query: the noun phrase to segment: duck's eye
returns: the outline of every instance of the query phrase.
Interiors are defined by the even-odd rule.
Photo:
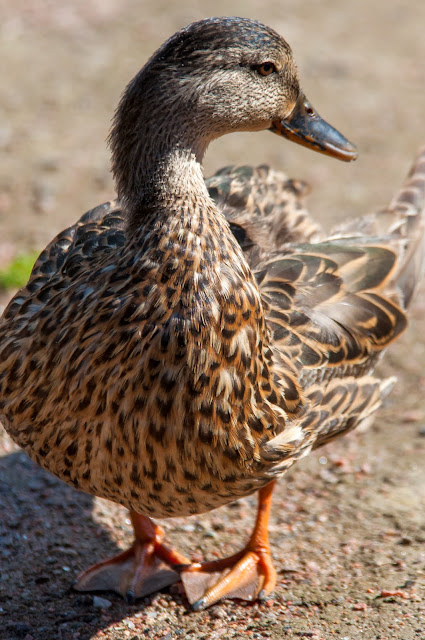
[[[277,71],[276,66],[271,62],[265,62],[260,65],[257,68],[258,73],[263,76],[267,76],[271,74],[272,73]]]

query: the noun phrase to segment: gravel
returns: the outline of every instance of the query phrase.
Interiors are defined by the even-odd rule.
[[[70,587],[75,576],[87,566],[122,549],[131,542],[131,529],[124,508],[74,491],[33,464],[0,430],[0,640],[151,640],[245,638],[281,638],[413,640],[425,638],[425,487],[424,454],[425,394],[424,287],[412,307],[410,330],[388,353],[381,367],[386,375],[398,375],[399,381],[370,431],[346,437],[296,465],[278,485],[269,531],[279,580],[275,593],[264,603],[221,602],[205,612],[191,613],[179,584],[130,606],[114,594],[77,594]],[[284,3],[232,2],[181,3],[96,0],[43,2],[17,0],[2,7],[0,108],[2,167],[0,183],[0,267],[16,252],[41,247],[88,208],[113,197],[105,140],[113,109],[124,86],[155,47],[182,25],[207,15],[239,14],[258,18],[284,33],[294,48],[307,94],[324,116],[360,145],[360,159],[350,167],[311,153],[265,133],[234,136],[213,145],[207,161],[207,172],[233,162],[270,163],[312,183],[311,209],[323,223],[378,208],[387,202],[407,169],[418,145],[425,142],[424,40],[425,3],[421,0],[384,2],[288,0]],[[243,544],[255,517],[255,496],[203,516],[162,522],[169,542],[194,559],[211,558],[232,553]],[[0,308],[11,293],[0,296]]]

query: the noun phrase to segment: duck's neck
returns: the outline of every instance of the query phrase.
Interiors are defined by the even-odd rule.
[[[117,118],[111,137],[113,156],[113,168],[118,194],[127,212],[129,229],[134,231],[141,227],[150,226],[164,216],[172,216],[184,210],[193,211],[213,206],[204,182],[202,162],[208,142],[196,133],[196,127],[190,126],[185,122],[183,113],[156,114],[154,120],[150,109],[144,114],[139,111],[136,122],[130,122],[126,112]]]
[[[224,216],[210,197],[203,176],[202,161],[208,144],[214,135],[208,139],[203,134],[205,124],[196,109],[178,109],[173,101],[161,101],[156,83],[149,99],[149,92],[137,95],[137,82],[130,84],[118,108],[110,139],[112,154],[112,166],[118,193],[127,215],[127,236],[135,252],[141,259],[140,263],[162,272],[158,279],[162,282],[168,272],[179,273],[180,288],[186,283],[190,295],[200,287],[194,273],[203,273],[204,285],[213,282],[218,289],[217,279],[222,280],[221,266],[225,265],[227,276],[233,270],[243,283],[251,279],[249,268]]]

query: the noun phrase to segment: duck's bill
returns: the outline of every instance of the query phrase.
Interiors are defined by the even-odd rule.
[[[300,93],[294,108],[288,117],[282,120],[273,122],[270,130],[275,133],[285,137],[292,141],[329,156],[348,162],[356,159],[358,155],[356,147],[334,128],[320,117],[310,104],[304,94]]]

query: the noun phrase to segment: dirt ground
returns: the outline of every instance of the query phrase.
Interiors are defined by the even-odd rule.
[[[18,251],[42,247],[61,229],[89,208],[113,196],[105,141],[112,112],[124,85],[159,44],[181,26],[208,15],[242,15],[260,19],[284,34],[294,49],[307,95],[322,115],[360,146],[360,159],[348,166],[289,144],[267,133],[238,135],[216,142],[208,155],[207,174],[229,163],[269,163],[311,183],[310,209],[323,224],[372,210],[385,204],[400,183],[418,146],[425,142],[425,3],[421,0],[320,0],[209,1],[180,3],[127,0],[0,0],[0,57],[2,64],[0,87],[0,266]],[[274,595],[264,604],[222,603],[205,612],[191,613],[178,585],[130,606],[112,594],[101,594],[103,600],[71,591],[72,578],[83,568],[130,543],[131,531],[125,509],[77,492],[38,468],[0,430],[0,640],[176,639],[256,638],[373,639],[425,639],[425,403],[425,307],[423,286],[412,309],[410,329],[387,355],[380,368],[387,375],[397,375],[399,383],[369,431],[343,438],[298,464],[279,484],[275,496],[270,533],[279,582]],[[170,541],[190,557],[199,558],[228,554],[243,544],[254,517],[254,496],[201,517],[163,521]]]

